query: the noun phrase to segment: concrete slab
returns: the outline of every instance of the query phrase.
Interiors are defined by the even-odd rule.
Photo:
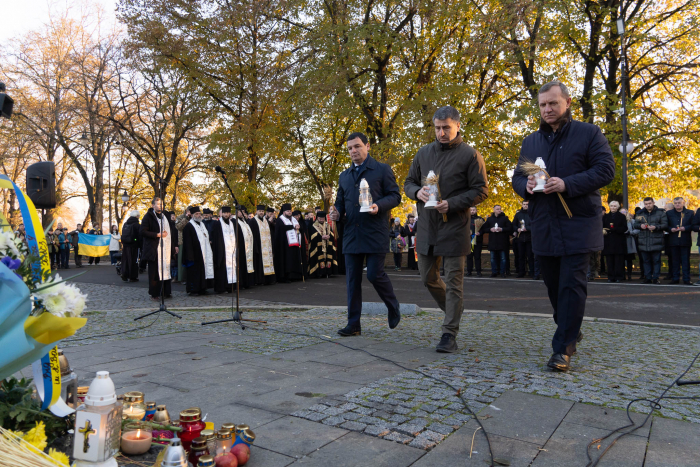
[[[372,362],[348,368],[343,368],[331,373],[326,373],[324,377],[328,379],[353,383],[365,384],[385,378],[406,371],[390,363],[376,360]]]
[[[624,426],[630,424],[626,411],[579,403],[576,403],[572,408],[564,419],[565,422],[608,430],[613,430]],[[632,435],[648,438],[651,424],[651,417],[647,422],[644,427],[638,429]],[[630,412],[633,421],[638,425],[642,423],[646,417],[645,414]]]
[[[386,316],[388,313],[388,309],[383,302],[363,302],[362,311],[362,315],[381,315]],[[401,315],[410,316],[415,315],[422,310],[415,304],[400,303],[400,311]]]
[[[673,420],[654,417],[644,467],[687,467],[700,465],[700,450],[697,443],[700,438],[700,425]]]
[[[285,416],[285,415],[264,410],[259,408],[251,407],[237,403],[234,398],[231,403],[221,405],[222,400],[213,400],[211,399],[205,402],[200,402],[199,406],[203,412],[209,414],[207,421],[214,422],[217,427],[224,423],[246,424],[254,430],[258,427],[279,419]]]
[[[301,419],[288,416],[258,427],[255,431],[256,435],[255,445],[278,453],[297,458],[308,455],[320,448],[348,433],[348,431]]]
[[[315,362],[323,363],[345,367],[353,367],[378,360],[376,358],[364,352],[356,351],[350,351],[346,348],[343,352],[332,355],[321,355],[313,356],[308,360]]]
[[[295,460],[295,458],[283,455],[260,447],[252,444],[251,449],[251,456],[249,460],[246,464],[247,467],[285,467],[292,464]]]
[[[563,466],[578,467],[585,467],[589,462],[586,453],[587,445],[592,441],[608,434],[609,430],[562,422],[532,464],[532,467],[559,467]],[[647,441],[645,437],[637,436],[626,436],[618,441],[600,462],[598,466],[621,467],[643,467]],[[591,448],[591,454],[594,460],[611,444],[612,438],[600,443],[601,448],[597,450],[597,445]]]
[[[573,406],[573,402],[528,394],[514,391],[507,391],[479,413],[479,415],[489,415],[493,417],[482,421],[487,432],[540,445],[544,445]]]
[[[424,451],[406,446],[398,443],[358,433],[352,432],[337,439],[305,457],[298,460],[295,465],[326,467],[330,466],[337,467],[352,467],[364,465],[402,467],[411,465],[423,455]]]
[[[489,453],[488,444],[482,430],[475,432],[479,425],[472,419],[414,464],[413,467],[442,467],[467,466],[480,466],[489,465],[491,458]],[[508,461],[511,467],[528,467],[539,451],[538,445],[493,434],[489,434],[489,438],[495,459],[500,459]],[[472,439],[474,439],[474,451],[470,454]]]

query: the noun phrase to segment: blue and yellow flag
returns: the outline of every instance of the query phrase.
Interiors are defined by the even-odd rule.
[[[100,257],[109,255],[109,246],[111,235],[94,235],[79,233],[79,254],[82,255],[92,257]]]

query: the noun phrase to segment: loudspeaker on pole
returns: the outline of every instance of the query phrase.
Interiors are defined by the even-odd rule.
[[[26,193],[33,202],[36,208],[41,209],[51,209],[56,207],[56,184],[55,167],[54,162],[48,161],[33,164],[27,168],[26,177]]]

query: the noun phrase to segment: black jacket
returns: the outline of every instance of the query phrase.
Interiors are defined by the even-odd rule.
[[[615,175],[615,164],[609,144],[599,127],[592,124],[571,120],[554,134],[548,124],[542,124],[539,130],[525,138],[522,144],[519,163],[525,160],[535,162],[538,157],[542,157],[549,175],[563,179],[566,190],[562,195],[571,211],[573,216],[569,219],[557,194],[527,193],[527,175],[516,169],[512,180],[513,188],[521,197],[530,200],[528,212],[532,222],[532,248],[535,255],[560,256],[594,252],[603,250],[603,237],[601,225],[602,202],[599,190],[611,182]]]
[[[695,214],[693,218],[692,225],[692,230],[696,232],[700,232],[700,207]],[[698,237],[697,244],[700,248],[700,234],[698,234]]]
[[[335,206],[342,220],[345,213],[346,218],[343,229],[343,243],[342,250],[343,254],[378,253],[389,253],[389,234],[388,221],[391,210],[401,202],[401,195],[391,166],[377,161],[369,155],[357,172],[353,164],[340,174]],[[363,178],[367,180],[372,198],[372,203],[378,205],[378,212],[375,216],[366,212],[360,212],[359,197],[359,189],[360,183]]]
[[[531,227],[531,221],[528,212],[521,209],[522,210],[518,210],[513,220],[512,225],[513,234],[516,235],[517,233],[517,241],[521,243],[526,243],[532,241],[530,229]],[[526,230],[518,234],[518,230],[524,226]]]
[[[664,211],[655,206],[650,213],[647,209],[642,209],[635,217],[634,228],[640,230],[638,237],[638,247],[640,251],[650,252],[663,250],[665,245],[665,231],[668,225],[668,218]],[[642,224],[652,225],[657,228],[653,231],[646,229],[641,229]]]
[[[618,212],[614,213],[610,212],[605,214],[603,217],[603,229],[607,229],[607,232],[604,236],[604,246],[602,254],[607,255],[622,255],[627,254],[627,243],[625,234],[627,231],[627,219],[622,213]]]
[[[122,228],[122,232],[121,241],[124,247],[134,248],[138,248],[140,243],[140,225],[138,217],[129,217]],[[125,229],[129,235],[129,239],[124,235]]]
[[[667,231],[669,232],[668,237],[668,246],[675,246],[690,247],[692,244],[692,235],[694,212],[691,210],[684,208],[682,212],[678,212],[675,208],[666,212],[668,222]],[[680,225],[686,228],[686,230],[681,232],[672,232],[671,229]]]
[[[484,160],[478,151],[463,142],[460,134],[452,142],[443,144],[436,140],[420,149],[413,160],[404,184],[405,195],[416,202],[418,216],[420,220],[417,235],[417,250],[419,254],[427,255],[431,246],[435,256],[463,256],[471,253],[470,222],[470,207],[478,205],[488,197],[487,175]],[[435,209],[425,209],[423,202],[417,199],[417,193],[424,185],[424,180],[431,170],[439,176],[438,185],[441,198],[448,202],[447,223],[442,214]]]
[[[489,235],[488,246],[489,251],[508,251],[510,248],[510,235],[512,231],[512,225],[505,213],[501,212],[498,216],[492,215],[487,218],[480,231],[482,235],[487,233]],[[498,223],[498,227],[503,230],[499,232],[491,232],[490,229],[496,226],[494,225]]]
[[[146,261],[158,261],[158,255],[157,253],[160,240],[157,236],[160,232],[160,227],[155,214],[153,208],[149,208],[141,222],[140,233],[143,241],[142,252],[142,259]],[[177,245],[177,237],[171,237],[171,251],[170,254],[174,254],[174,249]],[[174,228],[174,226],[171,226],[171,235]]]

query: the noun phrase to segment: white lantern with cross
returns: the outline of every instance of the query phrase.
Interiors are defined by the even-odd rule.
[[[367,181],[363,178],[360,183],[360,192],[359,196],[360,212],[369,212],[373,209],[371,208],[372,202],[372,197],[370,193],[370,189]]]
[[[106,371],[98,371],[88,390],[84,404],[79,407],[76,413],[73,456],[75,460],[74,467],[118,467],[115,457],[119,451],[120,444],[122,413],[122,403],[117,400],[114,384]]]
[[[533,191],[534,192],[543,192],[547,179],[545,171],[546,167],[544,162],[541,157],[537,157],[535,164],[542,169],[534,176],[537,184]]]

